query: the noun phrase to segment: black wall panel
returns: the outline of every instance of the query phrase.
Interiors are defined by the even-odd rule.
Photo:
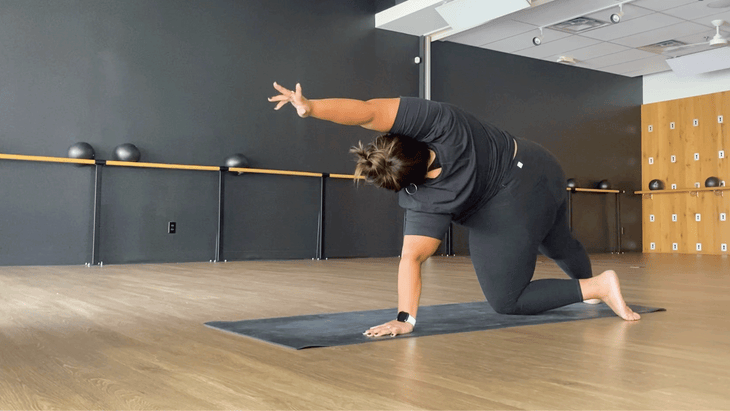
[[[256,259],[312,258],[316,257],[318,219],[320,203],[320,178],[306,177],[246,174],[239,176],[228,174],[225,179],[222,250],[221,258],[229,260]]]
[[[418,94],[418,68],[411,59],[418,53],[418,38],[374,29],[374,12],[388,6],[388,2],[368,0],[323,0],[303,2],[284,0],[6,0],[0,6],[0,152],[64,157],[69,146],[78,140],[92,143],[99,159],[111,159],[114,147],[125,142],[139,146],[144,162],[221,165],[231,153],[245,153],[253,167],[333,173],[352,173],[353,161],[347,150],[359,140],[371,140],[373,132],[299,117],[288,107],[276,113],[266,98],[274,94],[273,81],[292,87],[300,81],[308,98],[345,97],[364,98]],[[211,193],[218,188],[211,173],[126,170],[106,168],[103,183],[102,260],[106,263],[211,260]],[[44,184],[46,168],[30,163],[2,162],[3,195],[27,202],[23,217],[6,218],[19,212],[15,201],[0,200],[0,264],[79,264],[88,261],[92,195],[89,175],[64,165],[52,166],[62,172],[53,184]],[[243,216],[267,216],[275,206],[277,216],[307,215],[306,224],[292,225],[288,218],[227,219],[224,228],[226,258],[292,258],[311,257],[313,229],[309,215],[319,206],[318,191],[307,178],[288,181],[272,178],[263,189],[254,178],[229,180],[231,190],[243,189],[246,200],[237,204]],[[65,237],[59,245],[55,233],[68,232],[67,224],[49,220],[41,224],[37,216],[55,216],[62,207],[72,210],[88,236]],[[374,209],[398,210],[395,201],[372,207],[381,198],[358,198],[359,203]],[[335,210],[354,202],[354,193],[343,192],[330,199]],[[343,256],[370,254],[369,243],[336,250]],[[180,233],[168,237],[164,228],[170,218],[178,218]],[[282,184],[291,195],[279,198],[267,189]],[[372,244],[374,254],[383,254],[381,244]],[[286,233],[284,237],[266,237],[267,233]],[[198,236],[187,236],[187,229],[194,229]],[[45,202],[31,201],[37,196],[49,199]],[[73,255],[56,252],[60,246]]]
[[[105,167],[102,175],[100,257],[103,264],[130,263],[209,261],[215,258],[218,205],[218,172],[208,172]],[[176,222],[176,233],[168,234],[168,222]]]
[[[71,264],[80,265],[91,261],[91,242],[93,226],[93,212],[94,167],[63,164],[42,164],[13,161],[0,161],[0,265],[20,265]]]
[[[551,151],[560,161],[568,177],[576,178],[582,187],[591,187],[600,180],[608,179],[614,188],[626,190],[630,194],[622,196],[622,220],[625,230],[623,245],[625,250],[636,251],[641,250],[641,200],[630,193],[640,188],[641,125],[642,79],[625,77],[446,42],[435,42],[433,46],[432,98],[458,105],[517,136],[538,142]],[[574,233],[590,251],[609,251],[615,242],[614,195],[602,198],[587,194],[576,194],[574,206]],[[465,230],[457,227],[455,237],[457,253],[468,253]]]
[[[326,223],[325,228],[326,232],[325,255],[329,257],[379,257],[400,255],[402,244],[404,213],[397,205],[397,194],[392,192],[361,183],[357,186],[350,180],[330,179],[327,185],[327,200],[325,210]]]

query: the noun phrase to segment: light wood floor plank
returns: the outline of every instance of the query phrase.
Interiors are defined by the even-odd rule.
[[[87,267],[0,267],[0,409],[277,409],[730,409],[730,320],[730,260],[719,256],[625,254],[592,256],[595,273],[614,268],[619,274],[628,302],[668,308],[668,312],[648,314],[637,324],[610,318],[297,351],[207,328],[203,322],[389,308],[396,307],[396,258],[313,261],[263,261]],[[477,301],[484,299],[467,257],[435,257],[424,265],[422,305]],[[553,262],[541,258],[537,266],[537,278],[564,276]]]

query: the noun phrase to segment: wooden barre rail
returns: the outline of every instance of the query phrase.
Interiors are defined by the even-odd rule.
[[[294,176],[317,177],[321,177],[324,175],[321,173],[303,172],[297,171],[277,170],[265,169],[243,168],[233,167],[228,170],[232,172],[244,173],[267,174],[283,175]]]
[[[0,154],[0,160],[11,160],[41,162],[82,164],[89,165],[101,164],[110,166],[123,167],[150,168],[184,170],[209,171],[219,171],[227,169],[219,166],[211,166],[161,163],[133,162],[110,160],[76,159],[60,157],[37,156],[6,154]],[[227,168],[228,171],[242,173],[280,175],[314,177],[325,177],[324,173],[307,172],[283,170],[248,168],[231,167],[233,168]],[[341,174],[329,174],[328,176],[332,178],[345,179],[354,179],[355,175]]]
[[[96,160],[82,159],[77,159],[57,157],[34,156],[24,155],[0,154],[0,159],[7,160],[31,161],[38,162],[68,163],[81,164],[85,164],[94,165]]]
[[[695,188],[668,190],[659,190],[641,191],[637,191],[633,194],[665,194],[680,193],[703,192],[710,192],[730,190],[730,187],[712,187],[708,188]]]
[[[608,193],[619,194],[623,192],[619,190],[600,189],[596,189],[576,188],[571,188],[569,187],[565,189],[568,191],[582,192],[601,193]]]
[[[156,163],[134,162],[115,161],[109,160],[104,163],[110,166],[131,167],[144,168],[172,169],[183,170],[217,171],[221,171],[221,167],[211,166],[189,165]]]

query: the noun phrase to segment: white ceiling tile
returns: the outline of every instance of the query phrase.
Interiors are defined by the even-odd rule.
[[[723,9],[711,8],[707,7],[707,1],[702,2],[698,1],[693,3],[663,11],[663,13],[687,20],[694,20],[703,18],[719,14]],[[711,17],[707,21],[712,20]]]
[[[730,28],[728,25],[730,21],[730,9],[725,8],[721,9],[714,9],[718,12],[710,16],[703,17],[698,19],[694,19],[694,21],[700,24],[711,26],[711,21],[716,19],[720,19],[726,22],[724,26],[726,29]]]
[[[625,37],[612,40],[612,42],[618,44],[630,47],[640,47],[664,41],[695,34],[707,32],[707,27],[693,22],[683,22],[673,25],[659,28],[655,30],[644,32],[630,36]]]
[[[639,0],[631,4],[652,10],[661,11],[685,5],[697,2],[694,0]]]
[[[631,50],[630,48],[606,42],[602,42],[590,46],[568,52],[564,52],[556,53],[544,59],[548,60],[555,61],[561,56],[571,57],[581,61],[586,61],[597,58],[610,55],[624,51]]]
[[[648,15],[616,24],[585,32],[580,35],[606,41],[610,41],[615,39],[622,38],[640,33],[646,32],[670,25],[678,24],[683,21],[678,18],[657,13]]]
[[[636,60],[606,67],[601,68],[601,71],[604,71],[616,74],[625,74],[645,70],[652,70],[665,67],[669,69],[664,57],[653,55],[653,57],[639,60]],[[591,67],[590,62],[587,67]]]
[[[624,22],[637,18],[651,14],[655,13],[654,11],[644,8],[637,7],[630,3],[623,5],[623,10],[624,14],[621,21]],[[591,14],[590,14],[585,17],[590,17],[598,20],[605,21],[610,21],[610,17],[612,14],[619,13],[620,9],[618,6],[616,6]]]
[[[512,37],[516,35],[533,31],[532,37],[539,33],[534,26],[512,20],[505,20],[495,24],[481,26],[467,31],[454,36],[448,37],[448,41],[476,46],[480,46],[486,44],[491,43]]]
[[[656,54],[636,49],[629,49],[624,51],[588,60],[587,64],[592,67],[597,68],[602,68],[607,67],[625,62],[629,62],[637,60],[649,58],[658,56]]]
[[[552,2],[544,5],[525,10],[510,17],[516,20],[525,23],[544,27],[588,14],[593,12],[598,9],[616,4],[615,0],[563,0]]]
[[[544,30],[544,44],[540,46],[534,46],[532,40],[534,37],[539,35],[539,31],[535,29],[532,31],[525,33],[502,40],[495,42],[482,45],[483,48],[508,53],[513,53],[522,50],[538,47],[543,47],[547,43],[552,42],[570,36],[569,34],[550,30]]]
[[[518,51],[516,54],[528,57],[541,58],[546,58],[555,54],[565,53],[599,43],[598,40],[586,38],[581,36],[574,35],[550,42],[545,41],[542,45]]]

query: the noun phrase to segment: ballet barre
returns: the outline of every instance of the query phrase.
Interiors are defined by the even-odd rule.
[[[51,163],[62,163],[95,166],[94,183],[93,221],[91,259],[87,266],[104,265],[99,256],[101,221],[101,199],[102,171],[103,167],[117,167],[157,169],[201,171],[218,172],[218,211],[216,241],[214,262],[221,261],[222,246],[221,241],[223,209],[224,177],[225,173],[273,175],[320,178],[320,208],[318,216],[318,228],[315,255],[316,260],[325,259],[325,207],[326,181],[330,178],[341,179],[364,180],[362,176],[358,177],[348,174],[335,174],[299,171],[268,169],[216,166],[122,161],[93,159],[78,159],[58,157],[6,154],[0,153],[0,160],[6,160]]]
[[[621,225],[621,211],[620,195],[626,192],[622,190],[608,189],[602,189],[576,188],[567,187],[568,199],[569,229],[572,233],[573,221],[573,214],[572,197],[575,192],[599,194],[615,194],[615,213],[617,237],[616,244],[616,254],[621,254],[622,239],[623,229]]]

